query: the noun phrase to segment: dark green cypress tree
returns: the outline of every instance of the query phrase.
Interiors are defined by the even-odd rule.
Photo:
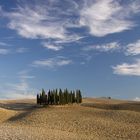
[[[59,93],[57,88],[57,104],[59,104]]]
[[[63,98],[62,100],[62,94],[63,94],[61,89],[59,89],[59,104],[62,105],[63,103],[62,104],[63,100],[62,102]]]
[[[55,93],[55,104],[58,104],[58,90],[56,88]]]
[[[62,103],[64,106],[65,102],[65,91],[66,90],[62,91]]]
[[[71,101],[71,95],[68,89],[67,92],[67,103],[69,104]]]
[[[49,89],[48,94],[48,104],[51,104],[51,93]]]
[[[42,104],[45,104],[46,99],[44,98],[46,98],[45,94],[45,90],[43,88],[42,90],[42,96],[41,94],[42,98]]]
[[[67,88],[66,87],[65,94],[65,104],[69,104],[68,103],[69,98],[68,100],[69,96],[68,93],[69,95],[69,93]]]
[[[54,93],[52,89],[51,94],[51,104],[54,104]]]
[[[73,103],[73,94],[71,90],[70,95],[70,103]]]
[[[48,99],[46,94],[45,97],[45,105],[48,105]]]
[[[40,93],[39,97],[40,101],[40,106],[42,103],[42,94]]]
[[[53,90],[53,94],[54,102],[55,106],[57,103],[57,94],[56,90]]]
[[[82,101],[82,95],[80,89],[79,91],[79,103],[83,102]]]
[[[73,91],[72,99],[72,103],[75,103],[76,102],[76,98],[75,91]]]
[[[76,90],[76,103],[79,103],[79,92],[80,91]]]
[[[39,104],[39,94],[37,94],[37,104]]]
[[[67,90],[65,88],[64,93],[64,99],[63,97],[64,101],[64,104],[67,104]]]
[[[81,91],[80,90],[76,90],[76,101],[77,103],[81,103],[82,102],[82,98]]]
[[[71,103],[70,102],[70,93],[68,91],[67,96],[67,104]]]

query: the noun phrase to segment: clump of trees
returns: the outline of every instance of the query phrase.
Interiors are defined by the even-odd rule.
[[[58,90],[58,89],[49,90],[46,94],[44,89],[41,90],[43,91],[39,94],[37,94],[37,104],[50,105],[62,105],[72,103],[81,103],[82,101],[82,95],[80,90],[72,91],[68,91],[68,89],[63,90],[61,89]]]

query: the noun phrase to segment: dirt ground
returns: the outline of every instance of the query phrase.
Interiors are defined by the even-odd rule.
[[[41,107],[36,105],[35,100],[10,100],[0,101],[0,140],[120,140],[140,140],[140,102],[125,101],[104,99],[95,99],[87,98],[83,99],[83,103],[78,105],[77,104],[73,104],[61,106],[60,105],[56,106],[54,105],[46,107]]]

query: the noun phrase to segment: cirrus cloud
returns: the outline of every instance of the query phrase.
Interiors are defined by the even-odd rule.
[[[80,25],[88,27],[91,34],[95,36],[100,37],[105,36],[109,34],[121,32],[127,30],[129,30],[135,26],[136,26],[135,22],[131,19],[133,15],[139,12],[140,12],[140,2],[138,1],[137,0],[124,5],[121,3],[120,5],[120,1],[110,0],[103,0],[97,1],[99,0],[95,0],[91,1],[85,1],[85,3],[84,8],[81,9],[80,14]]]
[[[60,40],[65,42],[71,40],[75,40],[75,37],[80,35],[76,35],[70,32],[67,28],[75,26],[75,22],[71,16],[77,14],[77,5],[75,1],[65,1],[67,8],[64,7],[60,5],[60,3],[56,1],[49,0],[43,2],[31,4],[30,2],[24,2],[23,5],[19,4],[16,9],[4,13],[5,17],[8,17],[9,21],[8,27],[13,30],[17,31],[18,34],[23,37],[29,39],[51,39]]]
[[[63,47],[59,45],[55,44],[55,45],[47,43],[48,42],[42,42],[43,47],[47,48],[47,49],[55,51],[59,51],[59,50],[63,49]]]
[[[8,49],[0,48],[0,55],[5,55],[10,53],[10,51]]]
[[[68,59],[64,57],[59,56],[59,57],[45,59],[41,60],[37,60],[33,62],[32,66],[35,67],[41,67],[54,68],[63,66],[68,65],[72,63],[72,60]]]
[[[140,40],[136,40],[138,41],[131,43],[126,46],[126,50],[125,54],[128,55],[136,55],[140,54]]]
[[[115,50],[120,48],[120,46],[118,42],[110,42],[112,43],[108,43],[99,45],[94,45],[85,47],[81,50],[88,51],[97,50],[102,52],[106,52]]]
[[[140,59],[138,59],[133,63],[131,64],[127,63],[123,63],[119,65],[111,67],[113,68],[113,70],[114,74],[123,75],[138,76],[140,76]]]

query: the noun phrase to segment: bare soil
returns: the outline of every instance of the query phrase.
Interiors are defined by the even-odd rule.
[[[28,100],[30,99],[22,100],[10,100],[0,101],[0,140],[140,140],[140,102],[125,101],[105,99],[97,99],[87,98],[83,99],[83,103],[78,105],[76,104],[71,104],[62,106],[60,105],[55,106],[55,105],[45,107],[41,107],[36,105],[35,100]]]

